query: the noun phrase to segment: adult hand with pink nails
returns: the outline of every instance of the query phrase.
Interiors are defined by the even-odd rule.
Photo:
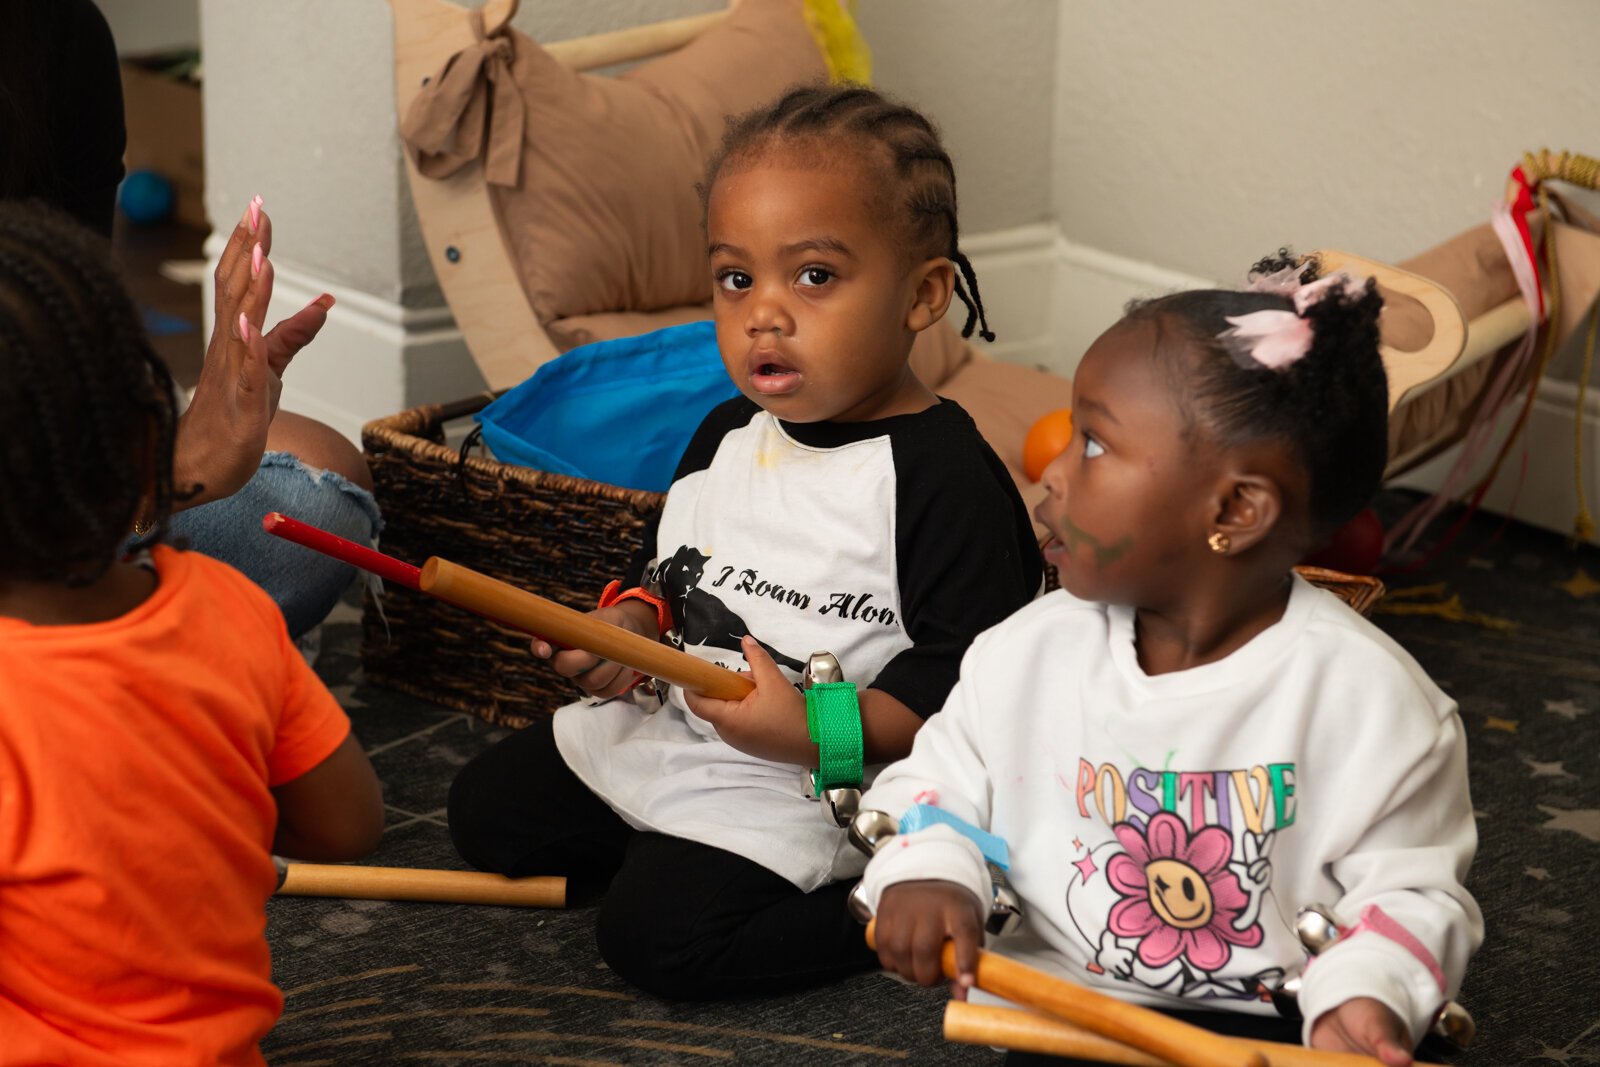
[[[233,231],[215,269],[214,324],[204,363],[189,406],[179,421],[174,460],[174,487],[180,492],[199,490],[174,502],[178,510],[232,496],[255,475],[267,445],[268,431],[277,412],[284,371],[297,353],[318,334],[335,300],[327,293],[269,330],[263,329],[273,287],[271,220],[255,196]]]

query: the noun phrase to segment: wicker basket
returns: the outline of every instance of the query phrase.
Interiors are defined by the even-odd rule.
[[[1385,586],[1378,578],[1356,575],[1318,567],[1301,566],[1295,569],[1303,578],[1336,594],[1364,617],[1370,615],[1373,607],[1385,592]]]
[[[620,575],[642,542],[643,526],[663,496],[472,457],[463,462],[444,442],[444,423],[478,412],[493,398],[486,394],[448,405],[426,405],[366,424],[362,441],[385,519],[382,549],[414,565],[434,554],[581,610],[591,609],[606,583]],[[363,624],[362,662],[369,680],[505,725],[519,726],[572,700],[577,690],[528,653],[529,638],[409,589],[388,587],[381,605],[367,592]]]
[[[481,458],[462,459],[444,444],[443,424],[481,410],[493,397],[483,395],[447,405],[426,405],[366,424],[362,439],[386,522],[382,550],[414,565],[435,554],[583,611],[593,607],[599,591],[622,572],[641,543],[644,524],[663,496],[534,470]],[[577,690],[528,653],[529,638],[412,590],[391,586],[380,604],[367,592],[364,616],[363,664],[369,680],[508,726],[519,727],[573,699]],[[1367,614],[1384,590],[1379,580],[1316,568],[1298,568],[1301,574]],[[1056,573],[1049,568],[1046,587],[1056,588]]]

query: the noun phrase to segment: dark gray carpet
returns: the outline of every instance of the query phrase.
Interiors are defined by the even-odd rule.
[[[1600,1063],[1600,551],[1571,548],[1559,537],[1487,516],[1475,519],[1451,549],[1416,572],[1387,579],[1404,594],[1384,607],[1420,606],[1433,614],[1375,616],[1460,703],[1470,740],[1471,774],[1482,842],[1470,884],[1485,912],[1489,938],[1473,963],[1462,998],[1479,1022],[1479,1042],[1462,1056],[1426,1048],[1431,1057],[1465,1065]],[[280,898],[267,911],[276,979],[286,992],[285,1017],[263,1046],[274,1067],[378,1063],[704,1064],[725,1061],[780,1064],[997,1063],[996,1053],[943,1043],[939,1026],[943,995],[869,975],[801,996],[690,1006],[666,1004],[630,989],[606,971],[592,944],[592,912]],[[502,734],[479,721],[363,682],[358,609],[343,604],[326,627],[319,670],[346,707],[385,784],[389,828],[373,865],[458,868],[442,818],[448,785],[457,767]],[[1410,499],[1392,493],[1379,509],[1392,518]]]

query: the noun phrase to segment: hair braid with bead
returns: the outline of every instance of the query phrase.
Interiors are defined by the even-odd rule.
[[[37,203],[0,202],[0,421],[6,428],[0,451],[0,578],[87,584],[113,564],[142,508],[160,538],[172,505],[172,459],[177,417],[171,374],[151,347],[137,313],[111,265],[106,242],[64,216]]]
[[[901,219],[902,238],[914,258],[944,256],[956,266],[955,294],[969,310],[961,336],[970,337],[976,324],[981,338],[993,342],[972,264],[960,250],[955,170],[935,127],[923,114],[873,89],[857,85],[800,85],[775,102],[733,119],[700,187],[704,202],[721,171],[728,163],[756,158],[768,148],[811,140],[824,141],[831,153],[843,150],[852,138],[863,147],[878,146],[887,155],[863,161],[881,164],[887,172],[883,194],[893,201]]]

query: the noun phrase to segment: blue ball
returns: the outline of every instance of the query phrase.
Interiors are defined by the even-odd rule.
[[[119,205],[128,219],[136,224],[153,224],[163,222],[172,214],[175,200],[175,191],[171,182],[160,174],[150,170],[137,170],[128,174],[121,184],[118,195]]]

